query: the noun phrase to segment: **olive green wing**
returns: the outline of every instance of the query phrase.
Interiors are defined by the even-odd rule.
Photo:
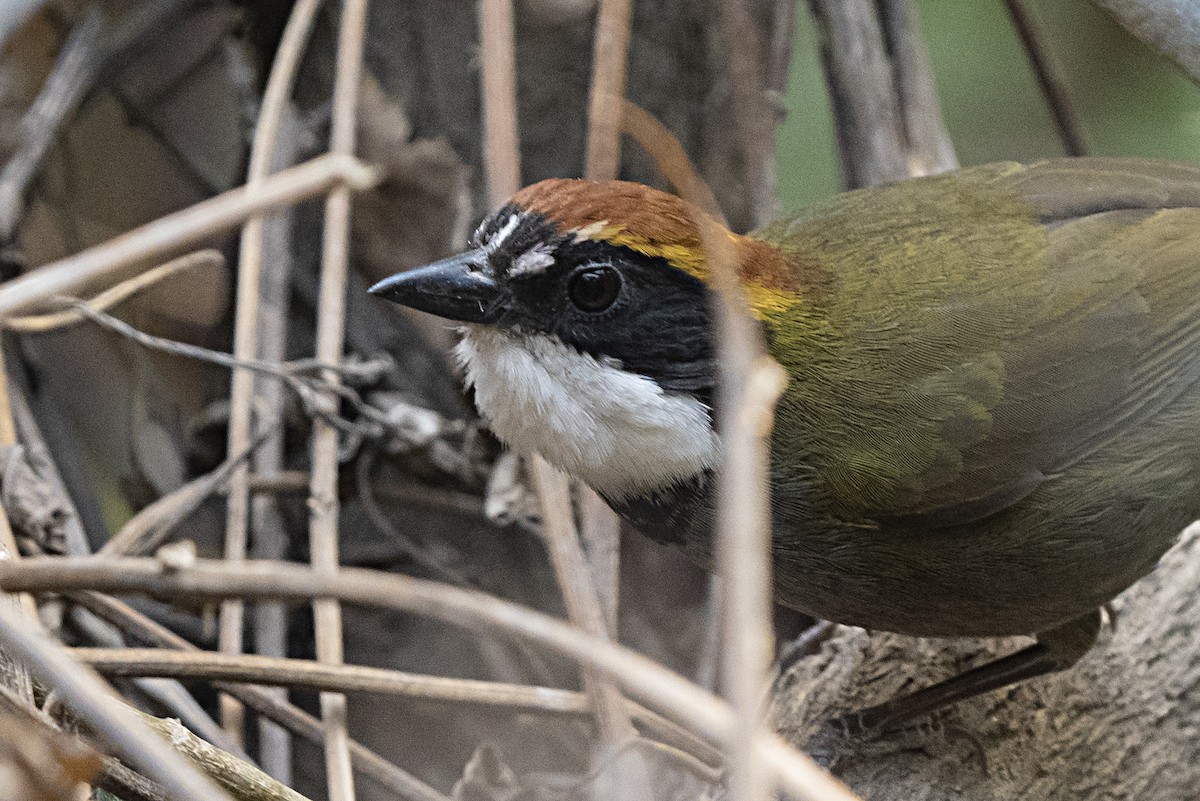
[[[792,380],[781,404],[774,442],[777,478],[850,520],[920,516],[927,526],[978,519],[1013,504],[1053,474],[1155,415],[1200,379],[1200,169],[1148,160],[1078,159],[1019,166],[996,165],[845,195],[814,214],[773,225],[755,234],[806,259],[805,274],[828,276],[803,288],[800,302],[768,323],[773,354],[787,366]]]

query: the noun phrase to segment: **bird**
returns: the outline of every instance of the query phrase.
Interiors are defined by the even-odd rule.
[[[824,620],[909,635],[935,637],[1033,635],[1034,644],[978,668],[848,716],[851,731],[884,731],[973,695],[1072,666],[1098,639],[1102,606],[1155,567],[1200,505],[1200,166],[1152,159],[1094,157],[983,165],[839,194],[823,204],[742,235],[720,228],[731,244],[739,284],[771,355],[787,372],[770,442],[773,589],[776,602]],[[506,447],[542,456],[599,493],[622,518],[653,540],[677,546],[702,566],[713,564],[714,476],[722,464],[712,274],[700,231],[716,221],[674,194],[631,182],[554,178],[527,186],[485,219],[459,255],[385,278],[369,290],[374,295],[461,324],[456,354],[481,416]]]

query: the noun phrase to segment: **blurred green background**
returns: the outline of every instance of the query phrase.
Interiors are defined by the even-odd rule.
[[[1092,154],[1101,155],[1139,155],[1200,161],[1200,91],[1179,69],[1121,28],[1112,18],[1085,0],[1035,0],[1029,4],[1053,58],[1060,67],[1080,115]],[[1005,160],[1029,161],[1063,154],[1050,115],[1000,0],[917,0],[922,26],[928,42],[946,122],[963,166]],[[820,69],[816,35],[806,3],[801,3],[786,106],[789,113],[778,134],[779,189],[784,210],[793,211],[838,192],[839,182],[829,109]]]

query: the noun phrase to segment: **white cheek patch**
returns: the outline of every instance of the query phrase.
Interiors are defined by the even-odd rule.
[[[474,386],[477,406],[499,439],[520,452],[538,451],[562,470],[584,481],[594,489],[616,499],[663,489],[718,465],[721,451],[718,437],[712,429],[707,408],[693,397],[666,393],[652,380],[601,362],[546,335],[529,335],[469,324],[455,353],[466,370],[467,383]]]

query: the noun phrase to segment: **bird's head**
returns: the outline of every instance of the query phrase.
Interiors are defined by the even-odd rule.
[[[678,197],[635,183],[551,179],[525,188],[479,226],[465,253],[379,281],[370,292],[394,302],[465,324],[458,353],[480,410],[500,439],[519,451],[535,451],[612,499],[642,496],[703,475],[720,461],[720,448],[711,417],[715,370],[707,265],[697,221],[704,214]],[[771,245],[722,230],[733,242],[756,307],[767,308],[788,293],[769,278],[780,256]]]

